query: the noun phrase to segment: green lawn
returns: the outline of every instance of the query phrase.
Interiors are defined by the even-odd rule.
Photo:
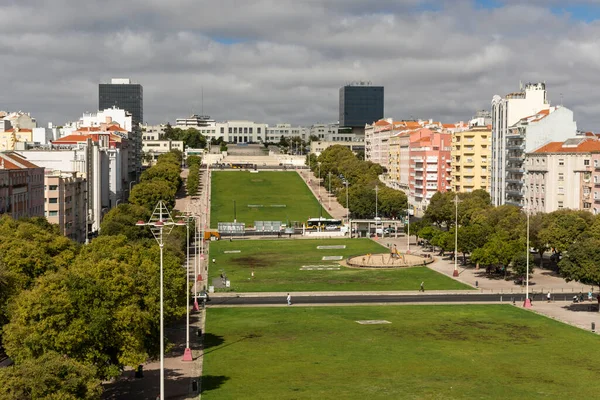
[[[594,399],[600,391],[600,366],[597,361],[600,356],[600,338],[595,335],[508,305],[428,305],[424,306],[399,306],[236,308],[209,309],[207,316],[202,384],[202,400],[281,399],[420,399]],[[385,325],[359,325],[355,320],[386,320],[392,323]]]
[[[346,258],[350,256],[371,253],[385,253],[389,250],[369,239],[280,239],[278,240],[223,240],[210,243],[210,259],[216,260],[209,270],[209,283],[212,284],[212,278],[217,277],[224,270],[231,283],[231,289],[240,292],[332,291],[418,290],[421,282],[425,282],[425,290],[458,289],[472,289],[465,285],[425,267],[388,270],[358,269],[342,267],[338,270],[299,270],[303,266],[329,265],[338,266],[336,261],[322,261],[323,256],[342,256]],[[324,245],[345,245],[346,249],[335,249],[321,250],[316,247]],[[255,277],[251,280],[251,273],[254,269]],[[224,253],[228,251],[239,251],[239,253]]]
[[[318,218],[321,212],[323,217],[331,218],[325,208],[321,210],[318,202],[300,176],[295,172],[267,172],[251,173],[247,171],[213,171],[211,181],[211,227],[217,228],[218,222],[234,222],[234,199],[236,204],[236,216],[237,222],[244,222],[248,226],[253,226],[255,221],[282,221],[283,223],[297,221],[304,223],[309,218]]]

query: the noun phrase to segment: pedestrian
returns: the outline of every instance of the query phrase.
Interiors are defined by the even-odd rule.
[[[287,297],[287,305],[290,306],[292,305],[291,300],[291,296],[288,292]]]
[[[252,270],[251,275],[252,278],[254,278],[254,270]]]
[[[547,295],[547,300],[549,304],[551,301],[551,295],[550,290]]]
[[[590,301],[591,302],[593,298],[593,290],[592,287],[588,293],[588,301]]]
[[[420,286],[420,290],[418,291],[423,292],[425,291],[424,288],[424,282],[421,282]]]

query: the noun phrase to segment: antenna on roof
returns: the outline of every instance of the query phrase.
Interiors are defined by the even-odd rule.
[[[560,93],[560,105],[562,108],[563,104],[563,93]]]
[[[203,103],[203,86],[201,86],[201,115],[204,116]]]

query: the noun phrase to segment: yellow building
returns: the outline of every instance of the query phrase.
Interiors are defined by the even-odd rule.
[[[0,151],[8,151],[15,150],[15,142],[33,142],[33,136],[32,129],[21,129],[17,128],[13,129],[12,128],[4,131],[0,131]]]
[[[491,126],[476,126],[464,131],[454,133],[452,143],[452,187],[454,192],[464,192],[468,193],[480,189],[486,190],[489,194],[491,181]]]

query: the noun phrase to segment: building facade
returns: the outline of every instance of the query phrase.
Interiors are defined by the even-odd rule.
[[[505,182],[500,194],[503,194],[503,204],[510,204],[520,206],[524,206],[524,176],[526,172],[525,155],[547,143],[557,141],[562,142],[577,135],[577,127],[573,117],[573,112],[565,107],[549,107],[549,108],[523,118],[508,128],[505,138],[505,162],[501,169],[505,172],[499,183]]]
[[[125,110],[131,114],[133,124],[138,127],[143,121],[143,88],[141,84],[137,84],[131,83],[130,79],[120,79],[112,78],[111,83],[99,84],[99,110],[103,110],[110,109],[114,107]]]
[[[600,141],[593,137],[579,137],[560,142],[551,142],[528,154],[525,161],[526,170],[523,207],[532,212],[543,212],[547,213],[562,209],[586,210],[597,214],[600,210]]]
[[[451,190],[452,177],[451,166],[452,134],[444,132],[435,132],[427,128],[422,128],[410,134],[409,154],[410,158],[409,165],[409,202],[417,216],[423,215],[432,196],[437,192],[445,192]]]
[[[47,170],[44,178],[45,186],[45,216],[49,222],[58,225],[61,233],[65,236],[80,243],[86,242],[87,233],[86,214],[87,198],[86,181],[82,174],[74,172],[68,173],[55,170]]]
[[[468,193],[480,189],[487,191],[489,194],[491,181],[490,174],[491,150],[491,126],[475,126],[470,129],[464,131],[456,132],[452,135],[452,187],[454,192],[464,192]]]
[[[9,214],[14,220],[23,217],[40,217],[44,216],[44,168],[34,164],[21,155],[13,152],[4,152],[0,154],[0,214]]]
[[[350,127],[363,129],[366,124],[370,124],[383,118],[384,114],[384,86],[372,86],[366,82],[357,82],[344,86],[339,89],[339,125],[343,127]]]
[[[492,100],[492,156],[490,193],[493,204],[497,206],[505,204],[506,200],[506,191],[507,185],[506,176],[508,161],[507,156],[508,136],[509,128],[523,118],[551,108],[546,97],[546,88],[545,83],[529,83],[520,87],[520,91],[508,94],[504,97],[495,95]]]

